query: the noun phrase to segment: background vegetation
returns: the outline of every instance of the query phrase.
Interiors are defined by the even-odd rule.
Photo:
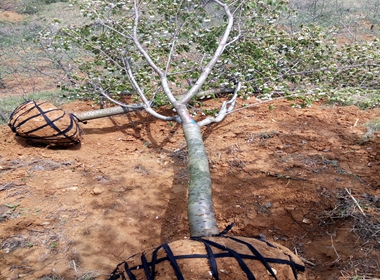
[[[64,58],[59,58],[51,57],[42,46],[39,38],[42,31],[51,30],[56,30],[54,22],[58,20],[64,25],[75,24],[81,24],[83,21],[77,8],[69,4],[68,1],[54,1],[46,0],[30,1],[26,0],[18,1],[6,1],[0,1],[0,109],[7,117],[23,100],[40,96],[58,105],[66,101],[65,94],[57,85],[66,80],[65,72],[61,68],[60,63]],[[5,122],[1,117],[0,122]],[[66,60],[65,65],[70,62]]]
[[[379,61],[380,51],[378,37],[380,28],[378,11],[380,4],[378,0],[356,1],[340,1],[318,0],[309,1],[293,0],[288,3],[280,1],[261,1],[256,5],[257,21],[252,25],[251,34],[244,34],[244,39],[234,48],[229,48],[217,67],[220,71],[214,73],[207,84],[209,88],[228,84],[228,77],[237,76],[244,81],[242,91],[246,95],[256,95],[266,99],[287,95],[303,100],[300,105],[308,105],[317,98],[324,98],[328,101],[340,104],[355,104],[362,108],[377,106],[379,101]],[[42,1],[30,0],[22,0],[3,3],[0,8],[4,10],[12,10],[28,16],[16,23],[0,21],[0,75],[2,92],[24,94],[34,91],[48,90],[64,97],[101,99],[100,95],[88,90],[88,77],[92,53],[83,51],[68,37],[64,40],[58,40],[55,36],[60,28],[79,26],[90,20],[80,15],[78,9],[66,0],[61,1],[49,0]],[[123,78],[104,67],[100,70],[109,86],[108,91],[115,96],[131,90],[124,85]],[[41,89],[41,80],[37,77],[42,77],[45,85]],[[208,34],[213,37],[214,29]],[[27,78],[28,86],[24,85]],[[83,61],[84,56],[89,60]]]

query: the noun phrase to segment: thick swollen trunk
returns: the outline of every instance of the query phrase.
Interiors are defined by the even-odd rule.
[[[210,174],[208,160],[202,136],[200,127],[191,117],[185,105],[176,103],[175,107],[182,121],[182,126],[187,144],[189,162],[190,180],[188,191],[188,217],[191,237],[208,236],[214,235],[219,233],[213,209],[212,196],[211,176]]]
[[[209,168],[208,160],[204,145],[200,128],[198,124],[194,122],[182,124],[187,144],[189,161],[190,181],[188,192],[188,217],[191,237],[208,236],[214,235],[219,233],[213,209],[211,178]]]

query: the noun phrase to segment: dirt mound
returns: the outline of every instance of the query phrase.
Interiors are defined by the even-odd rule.
[[[18,22],[24,20],[25,18],[24,16],[15,12],[11,11],[1,10],[2,7],[0,7],[0,23],[1,21],[10,22]],[[5,9],[11,5],[12,4],[8,4],[8,6],[6,5],[2,5],[5,7],[2,9]]]
[[[104,279],[122,261],[134,254],[163,243],[189,238],[186,214],[186,188],[188,180],[185,141],[180,126],[156,120],[143,112],[95,120],[82,125],[84,134],[81,145],[65,149],[49,149],[29,145],[15,136],[6,125],[0,126],[0,279],[40,279],[46,276],[69,279]],[[363,141],[366,130],[364,123],[380,115],[380,109],[361,111],[355,107],[329,107],[315,103],[311,108],[301,109],[293,108],[289,101],[275,101],[271,111],[266,104],[237,111],[221,123],[204,128],[203,133],[212,173],[214,206],[220,230],[235,221],[231,234],[242,236],[260,236],[288,247],[306,261],[309,279],[347,279],[356,275],[379,276],[379,239],[375,221],[379,219],[379,150],[380,140],[376,135],[369,141]],[[81,112],[94,109],[90,103],[74,102],[63,107],[69,112]],[[206,101],[204,106],[214,106],[216,101]]]

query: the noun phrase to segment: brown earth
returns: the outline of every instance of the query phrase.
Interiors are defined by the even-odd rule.
[[[185,142],[180,126],[157,120],[143,112],[89,121],[82,125],[84,135],[80,145],[67,149],[47,148],[30,145],[21,139],[17,139],[5,124],[0,127],[0,279],[105,279],[119,263],[134,254],[167,242],[189,238],[186,209],[186,189],[188,178]],[[202,130],[211,168],[214,204],[218,224],[221,230],[234,221],[235,225],[229,233],[240,236],[261,236],[286,246],[305,260],[309,279],[352,279],[356,276],[380,277],[379,226],[380,215],[379,160],[380,139],[376,133],[368,141],[363,123],[380,116],[380,108],[362,111],[353,106],[347,107],[330,106],[314,103],[311,108],[301,109],[292,107],[290,101],[276,100],[270,110],[267,103],[237,111],[218,124],[210,125]],[[95,109],[91,102],[76,102],[64,105],[63,109],[72,112],[81,112]],[[210,100],[203,104],[212,109],[217,101]],[[239,101],[239,105],[257,102],[253,99]],[[162,109],[165,114],[172,111]]]
[[[3,7],[1,5],[0,7],[0,18],[0,22],[4,21],[7,22],[18,22],[24,20],[25,17],[24,16],[12,11],[9,11],[5,10],[6,8],[1,8]],[[11,4],[4,4],[3,6],[6,7],[11,6]],[[1,9],[5,9],[3,10],[1,10]]]

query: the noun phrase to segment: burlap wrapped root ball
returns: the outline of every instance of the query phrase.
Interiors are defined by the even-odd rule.
[[[17,107],[11,115],[8,124],[13,132],[18,136],[29,140],[35,143],[39,143],[54,146],[67,146],[80,143],[81,131],[76,117],[58,108],[52,104],[44,101],[35,101],[27,101]]]
[[[227,279],[236,280],[245,279],[274,280],[272,279],[285,280],[292,279],[305,280],[306,276],[304,264],[298,257],[285,247],[276,243],[270,243],[259,239],[244,237],[220,236],[222,237],[206,237],[193,240],[181,240],[159,246],[158,248],[134,255],[124,262],[120,264],[111,275],[110,280],[121,279],[156,279],[160,280],[181,279]]]

